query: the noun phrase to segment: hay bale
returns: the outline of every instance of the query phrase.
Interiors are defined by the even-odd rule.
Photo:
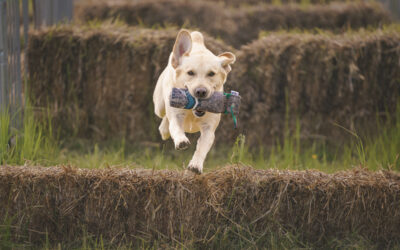
[[[249,145],[266,145],[274,143],[277,138],[281,138],[285,132],[285,121],[289,121],[290,129],[294,129],[298,118],[301,126],[301,137],[305,139],[318,138],[333,139],[329,142],[337,144],[343,139],[348,138],[349,134],[333,124],[338,124],[350,129],[359,128],[367,129],[376,124],[376,115],[394,112],[399,101],[400,91],[400,35],[395,29],[384,31],[349,33],[338,35],[320,34],[316,35],[308,34],[271,34],[243,47],[237,57],[237,63],[231,77],[231,88],[240,91],[242,98],[241,111],[239,117],[240,131],[247,135],[247,141]],[[230,136],[235,132],[229,129],[217,130],[221,134],[221,140],[229,138],[230,143],[235,139]],[[290,111],[289,117],[285,118],[287,107]],[[223,123],[221,127],[230,128]]]
[[[173,0],[176,2],[209,2],[215,4],[221,4],[225,5],[229,7],[246,7],[250,5],[271,4],[277,5],[282,4],[303,4],[304,7],[304,0],[277,0],[279,1],[273,0],[199,0]],[[349,3],[356,2],[354,3],[367,2],[374,2],[370,0],[309,0],[308,2],[311,4],[319,4],[342,3]],[[82,6],[87,5],[101,3],[106,4],[111,2],[108,0],[81,0],[75,3],[75,13],[80,11]],[[113,0],[113,4],[114,3],[122,4],[131,2],[133,1],[127,0]],[[141,2],[158,1],[156,0],[138,0],[134,1],[137,2]],[[164,0],[158,0],[159,2]]]
[[[111,26],[91,27],[64,26],[35,32],[30,35],[30,41],[27,54],[28,58],[30,82],[33,105],[45,109],[49,108],[54,119],[56,127],[60,127],[64,136],[76,135],[88,138],[108,139],[123,136],[130,141],[155,141],[159,139],[157,128],[159,123],[154,114],[152,100],[152,94],[159,75],[166,65],[178,31],[173,29],[157,30]],[[206,36],[206,44],[214,53],[220,53],[229,49],[229,47]]]
[[[238,9],[233,18],[236,20],[240,20],[239,24],[238,32],[234,34],[235,41],[234,45],[240,45],[248,43],[259,37],[260,31],[291,30],[293,29],[304,30],[314,30],[319,29],[328,30],[339,33],[349,29],[355,30],[368,27],[380,27],[391,22],[390,14],[379,4],[368,4],[359,3],[355,4],[341,4],[319,5],[313,5],[306,8],[299,5],[283,5],[279,6],[263,5],[255,6],[246,8],[245,11]]]
[[[123,242],[134,242],[138,239],[165,241],[170,243],[172,238],[180,242],[197,242],[198,246],[204,246],[217,232],[235,232],[239,226],[249,230],[255,239],[266,233],[265,237],[269,237],[269,233],[278,231],[294,233],[304,242],[322,246],[331,238],[341,239],[355,232],[361,236],[385,246],[398,240],[400,236],[400,174],[392,172],[384,171],[370,172],[362,168],[328,175],[317,171],[299,171],[255,170],[250,167],[229,166],[200,176],[186,175],[182,172],[163,170],[159,171],[145,170],[114,169],[92,170],[63,167],[19,167],[1,166],[0,171],[0,219],[11,221],[11,229],[13,240],[41,244],[48,237],[50,242],[75,242],[82,237],[84,231],[88,234],[116,244]],[[231,235],[232,239],[236,239],[236,235]]]
[[[223,5],[205,1],[190,1],[156,0],[154,1],[124,2],[106,4],[102,3],[82,5],[79,12],[80,19],[86,21],[92,20],[119,19],[130,25],[144,25],[148,27],[158,26],[165,27],[172,25],[185,26],[202,30],[215,37],[219,37],[229,44],[238,47],[258,38],[259,32],[265,30],[292,29],[326,29],[337,31],[350,28],[355,29],[372,26],[377,27],[390,22],[390,15],[380,4],[337,4],[310,6],[306,8],[299,5],[289,5],[273,6],[264,4],[236,9],[228,8]]]
[[[286,106],[290,109],[289,126],[293,131],[298,117],[301,125],[301,138],[308,139],[316,138],[331,139],[334,144],[347,137],[347,133],[333,123],[349,128],[355,128],[375,123],[376,114],[380,112],[393,111],[398,103],[400,71],[399,32],[385,31],[350,33],[339,35],[318,34],[272,34],[242,48],[226,85],[226,91],[233,89],[239,91],[243,98],[239,121],[239,130],[234,130],[230,116],[223,116],[222,123],[216,134],[218,144],[232,145],[239,133],[245,133],[249,146],[270,145],[284,134]],[[106,139],[123,136],[130,142],[160,141],[157,129],[159,121],[153,113],[152,94],[157,78],[165,66],[176,35],[176,30],[151,30],[110,26],[99,28],[64,27],[32,33],[28,53],[32,99],[36,107],[49,108],[64,136],[78,135],[85,138]],[[232,49],[221,43],[208,38],[207,44],[216,53]],[[286,91],[289,99],[285,100]]]
[[[205,0],[212,2],[223,3],[229,6],[232,6],[237,7],[250,5],[265,4],[276,4],[277,2],[276,0],[223,0]],[[371,2],[368,0],[310,0],[306,2],[308,2],[311,4],[328,4],[338,2],[338,3],[342,2],[346,3],[357,2]],[[278,0],[278,2],[278,3],[283,4],[300,4],[304,3],[304,0]]]
[[[348,137],[347,133],[333,123],[349,128],[365,127],[375,123],[376,114],[380,112],[392,112],[398,102],[400,87],[400,67],[399,32],[385,31],[350,33],[340,35],[318,34],[272,34],[244,47],[237,54],[237,61],[227,81],[226,90],[238,90],[243,97],[238,130],[233,130],[233,123],[229,116],[224,116],[216,134],[216,144],[232,145],[239,133],[245,133],[248,146],[270,145],[283,136],[287,101],[290,112],[288,120],[290,129],[294,129],[298,117],[301,127],[302,139],[322,138],[336,144]],[[106,139],[124,136],[128,141],[136,143],[161,141],[157,129],[159,121],[153,113],[152,94],[157,78],[165,66],[176,35],[176,30],[152,30],[111,26],[99,28],[64,27],[32,33],[28,53],[32,99],[36,107],[49,108],[55,119],[55,125],[61,127],[62,136],[78,135],[85,138]],[[232,49],[221,43],[207,38],[207,44],[216,53]]]
[[[228,38],[232,36],[232,34],[237,32],[237,20],[228,17],[223,5],[208,2],[198,1],[151,0],[149,1],[128,2],[85,4],[79,7],[79,14],[77,19],[86,22],[93,20],[97,20],[118,19],[130,25],[143,25],[146,27],[169,27],[172,25],[180,27],[187,27],[195,29],[199,29],[215,37]]]

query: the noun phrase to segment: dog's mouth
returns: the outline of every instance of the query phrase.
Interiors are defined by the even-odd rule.
[[[205,111],[194,110],[194,114],[198,117],[201,117],[205,115]]]

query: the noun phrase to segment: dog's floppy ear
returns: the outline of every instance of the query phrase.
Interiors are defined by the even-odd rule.
[[[229,73],[231,71],[231,67],[230,65],[234,63],[236,59],[235,55],[233,53],[229,52],[225,52],[217,56],[220,58],[221,62],[221,66],[225,69],[226,73]]]
[[[186,30],[182,29],[179,33],[175,42],[173,49],[173,55],[172,60],[171,62],[173,67],[176,68],[180,65],[182,56],[187,55],[189,54],[192,48],[192,41],[190,33]]]

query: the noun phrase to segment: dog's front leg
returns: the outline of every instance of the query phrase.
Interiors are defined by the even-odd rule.
[[[206,124],[205,124],[200,127],[200,130],[201,134],[197,143],[196,150],[194,154],[192,159],[189,164],[188,169],[194,172],[199,174],[202,173],[203,169],[203,164],[206,157],[210,149],[213,144],[215,137],[215,129],[212,129],[212,127]]]
[[[190,144],[190,142],[188,138],[187,138],[185,134],[183,125],[184,121],[186,115],[184,111],[177,110],[173,109],[175,110],[170,110],[168,120],[169,118],[169,128],[170,134],[173,140],[175,145],[175,149],[180,150],[184,150],[188,148]]]

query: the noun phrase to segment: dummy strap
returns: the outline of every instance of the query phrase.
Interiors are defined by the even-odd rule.
[[[237,119],[233,111],[233,109],[235,105],[233,102],[230,107],[227,107],[230,109],[230,113],[228,110],[225,110],[225,114],[229,114],[229,112],[232,116],[233,121],[234,123],[234,127],[236,130],[237,126]],[[230,93],[224,93],[224,95],[225,95],[228,100],[232,94]]]
[[[185,106],[184,109],[193,109],[196,104],[197,101],[196,100],[189,92],[187,89],[185,92],[188,102]]]

